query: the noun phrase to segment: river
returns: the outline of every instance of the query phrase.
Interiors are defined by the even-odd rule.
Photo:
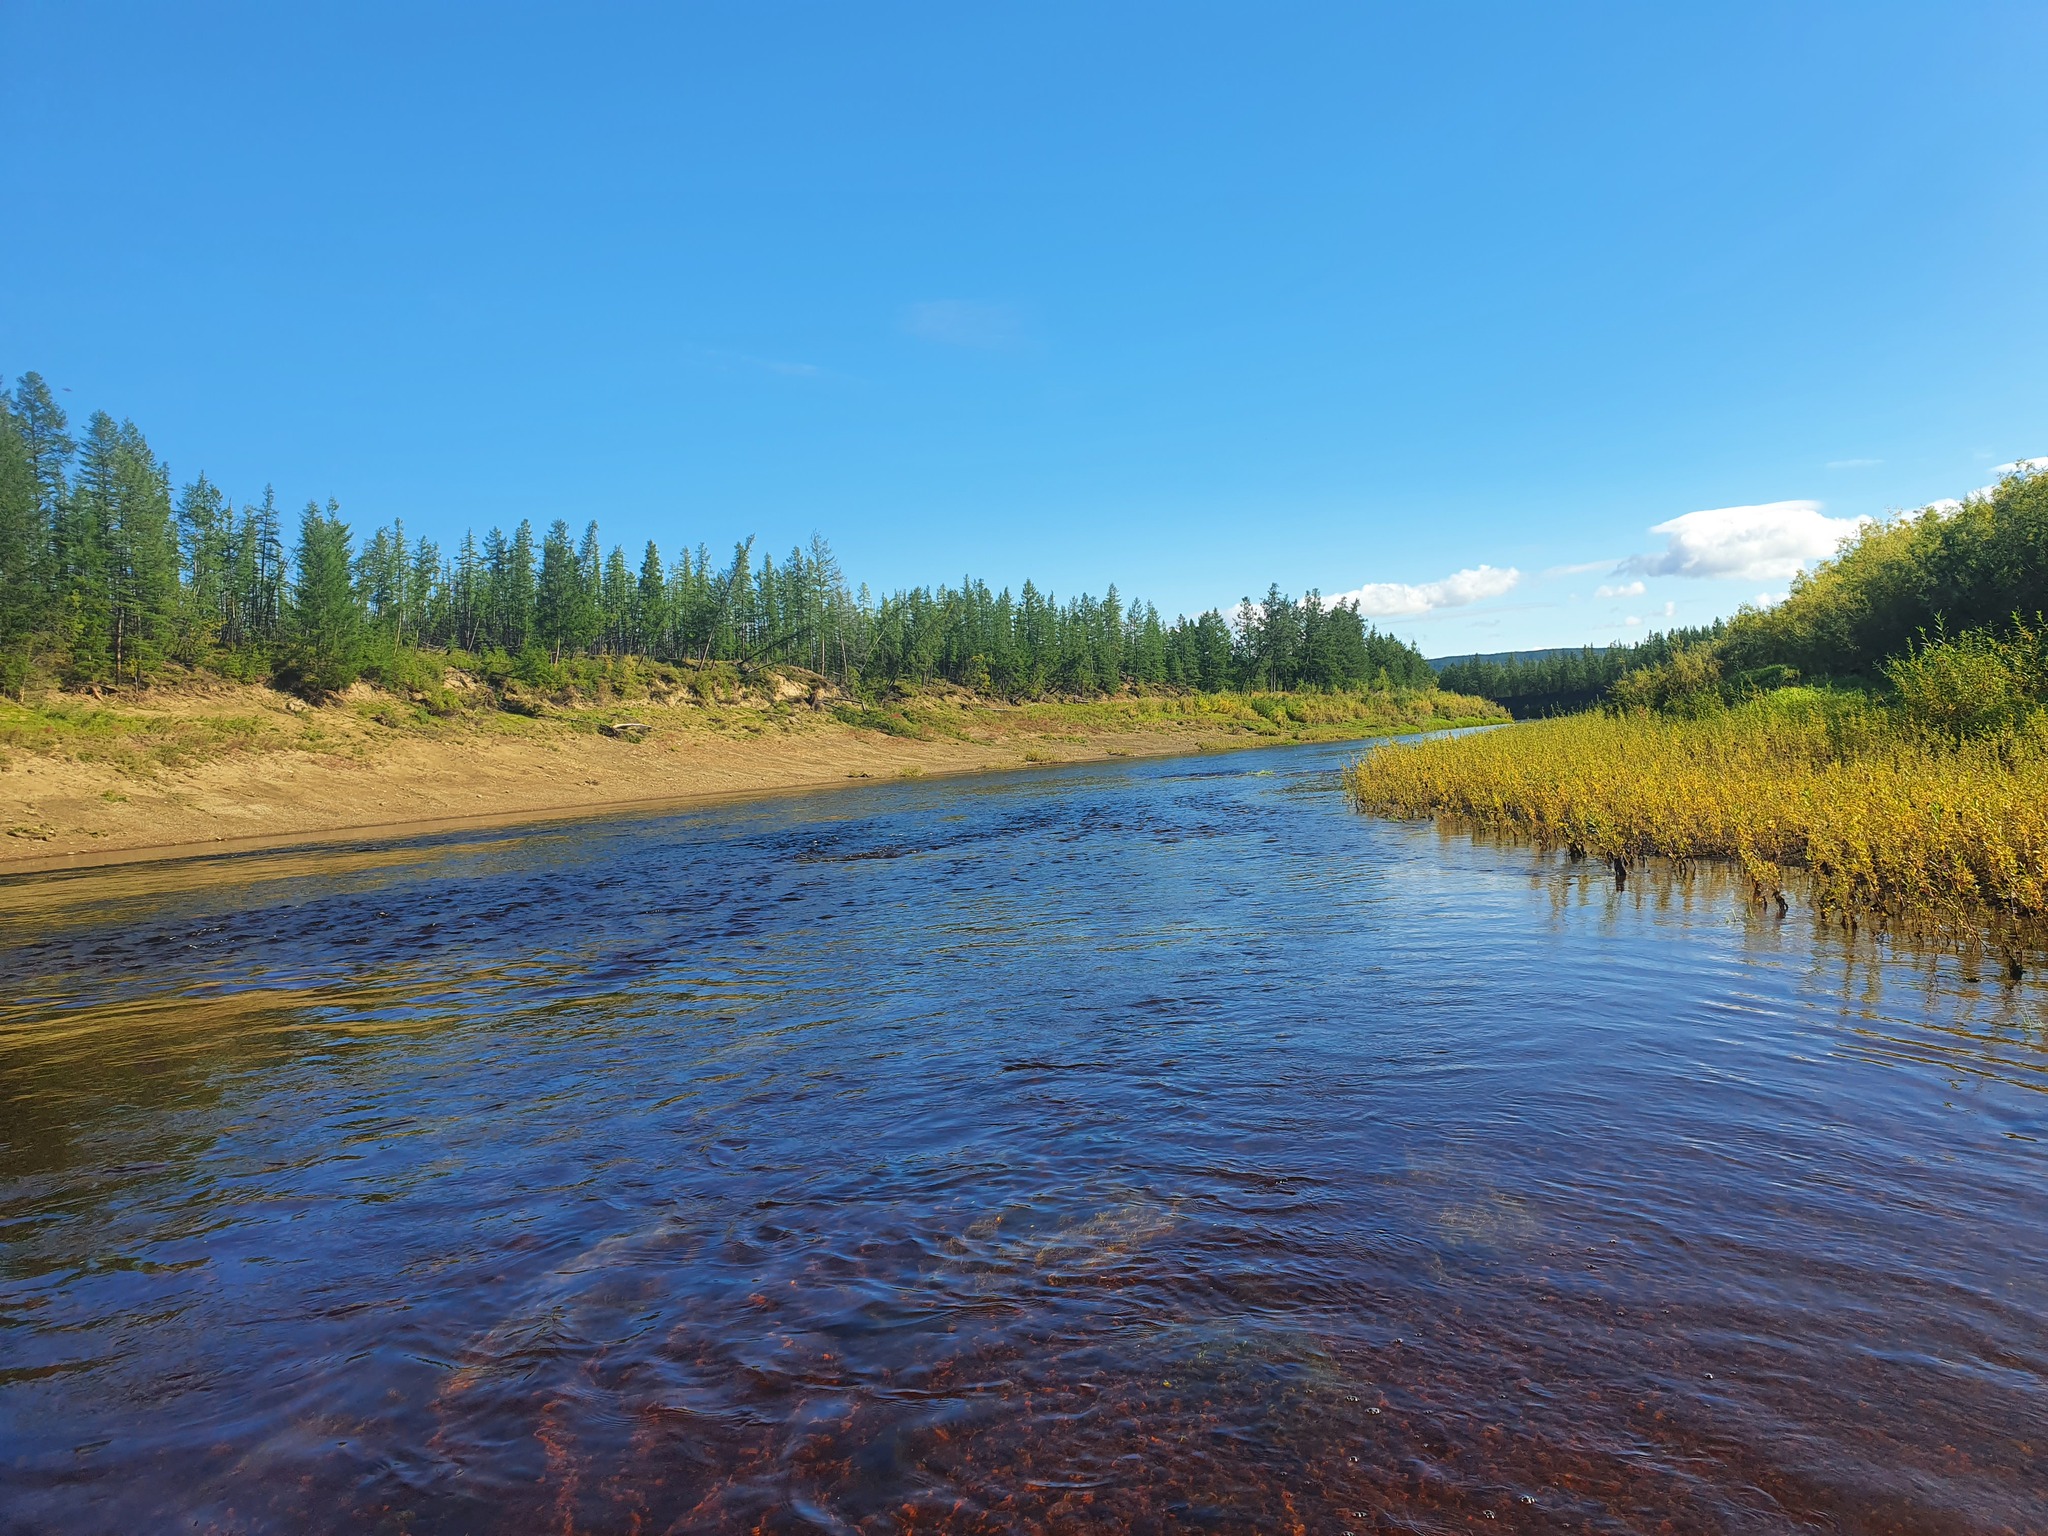
[[[1710,872],[1633,878],[1354,813],[1336,784],[1351,745],[1080,766],[344,848],[0,882],[0,1531],[1305,1532],[1969,1532],[2048,1531],[2048,987],[1756,910]]]

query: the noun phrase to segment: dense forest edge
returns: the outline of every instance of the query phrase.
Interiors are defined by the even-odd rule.
[[[1679,652],[1710,644],[1726,633],[1726,620],[1707,625],[1654,632],[1633,643],[1620,643],[1603,647],[1562,648],[1533,654],[1447,659],[1436,664],[1439,687],[1496,701],[1520,720],[1576,712],[1600,703],[1624,676],[1669,662]]]
[[[24,702],[32,690],[137,689],[196,674],[270,683],[317,703],[364,681],[442,709],[457,706],[444,680],[452,670],[498,699],[628,692],[643,685],[682,687],[709,675],[797,669],[855,700],[940,683],[1010,702],[1162,690],[1195,693],[1434,692],[1439,679],[1415,647],[1366,624],[1354,605],[1269,590],[1262,600],[1166,622],[1152,603],[1125,600],[1117,591],[1059,599],[1026,580],[1015,594],[977,579],[880,595],[850,585],[822,537],[777,559],[743,538],[721,564],[702,543],[666,554],[651,540],[635,563],[590,522],[578,537],[565,520],[464,534],[449,551],[395,523],[357,538],[334,502],[307,504],[290,536],[273,493],[238,507],[202,473],[180,487],[134,424],[94,412],[78,435],[41,376],[29,372],[0,401],[0,690]]]
[[[741,539],[721,564],[702,544],[667,555],[651,542],[635,567],[590,524],[575,538],[565,521],[462,536],[450,553],[394,524],[357,537],[332,502],[305,506],[290,537],[274,494],[237,505],[203,473],[180,486],[134,424],[94,413],[76,435],[45,381],[30,373],[0,396],[0,838],[0,864],[19,869],[230,841],[240,844],[449,820],[516,820],[709,795],[822,787],[828,783],[1421,732],[1506,720],[1500,705],[1443,691],[1417,649],[1363,622],[1355,606],[1280,593],[1174,622],[1116,592],[1058,599],[1028,581],[1014,594],[978,581],[876,595],[847,581],[822,538],[775,560]]]
[[[1521,714],[1542,714],[1541,701],[1599,683],[1590,708],[1484,735],[1373,753],[1354,766],[1348,781],[1361,809],[1514,833],[1612,866],[1619,880],[1644,857],[1737,860],[1759,901],[1784,909],[1789,871],[1800,871],[1814,907],[1838,919],[1972,931],[1987,919],[2006,936],[2008,963],[2048,931],[2048,558],[2048,474],[2018,472],[1983,494],[1866,526],[1769,609],[1746,608],[1720,626],[1586,655],[1584,667],[1471,665],[1443,668],[1441,682],[1491,696]]]

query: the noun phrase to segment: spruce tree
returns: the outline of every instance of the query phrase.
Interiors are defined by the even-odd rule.
[[[42,511],[34,461],[15,416],[4,396],[0,396],[0,687],[22,699],[36,651],[50,617],[46,594],[49,528]]]
[[[657,543],[651,539],[647,543],[640,568],[633,617],[633,648],[651,656],[663,656],[666,652],[668,598],[666,577]]]
[[[446,608],[447,600],[445,573],[438,545],[422,536],[416,541],[406,582],[405,628],[414,646],[447,642]]]
[[[602,635],[605,649],[612,655],[622,655],[632,648],[632,615],[636,590],[633,575],[621,547],[614,545],[607,558],[602,585]]]
[[[458,549],[450,581],[449,604],[449,619],[455,645],[465,651],[474,651],[479,645],[481,606],[484,589],[484,574],[474,534],[466,530]]]
[[[124,421],[115,432],[114,483],[107,551],[110,646],[117,681],[125,668],[128,679],[140,685],[165,657],[173,637],[180,594],[178,548],[171,507],[169,475],[132,421]]]
[[[486,535],[483,548],[483,581],[480,629],[487,642],[504,651],[511,651],[513,570],[511,545],[501,529],[493,526]]]
[[[98,684],[116,681],[114,573],[120,448],[118,427],[106,412],[95,412],[79,447],[75,480],[64,499],[57,519],[62,637],[68,651],[66,673],[73,682]]]
[[[66,470],[76,447],[68,432],[68,420],[39,374],[30,371],[19,379],[12,404],[12,413],[19,436],[29,459],[38,508],[47,526],[54,527],[67,492]]]
[[[535,553],[533,532],[530,521],[522,520],[515,531],[508,553],[506,573],[504,621],[507,636],[500,642],[508,652],[516,655],[524,651],[532,639],[535,607]]]
[[[552,663],[559,665],[563,651],[575,645],[585,593],[581,570],[564,521],[557,519],[549,528],[542,545],[539,580],[535,603],[535,630],[541,645],[549,651]]]
[[[296,578],[291,587],[287,645],[278,680],[304,696],[315,699],[345,690],[360,673],[360,614],[351,584],[351,537],[349,527],[340,520],[338,504],[330,501],[324,513],[317,503],[309,502],[302,516],[300,536],[296,552]]]
[[[228,505],[220,490],[203,473],[182,489],[177,506],[178,535],[186,574],[178,604],[176,651],[180,659],[190,665],[211,657],[222,638],[227,620],[233,549]]]
[[[272,486],[266,485],[262,504],[244,511],[250,522],[253,548],[252,580],[249,592],[250,634],[257,643],[268,644],[278,639],[284,625],[287,596],[287,580],[281,516]]]

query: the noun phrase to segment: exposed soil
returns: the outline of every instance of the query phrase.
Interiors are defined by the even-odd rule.
[[[492,710],[433,720],[367,689],[319,710],[266,688],[218,685],[124,697],[72,738],[0,751],[0,873],[114,862],[460,824],[517,821],[628,805],[837,784],[873,778],[982,771],[1064,761],[1184,753],[1289,738],[1239,722],[1048,720],[1046,705],[1010,712],[984,702],[952,709],[946,729],[915,739],[841,721],[829,712],[785,699],[716,708],[643,704],[530,718]],[[646,725],[609,735],[621,718]]]

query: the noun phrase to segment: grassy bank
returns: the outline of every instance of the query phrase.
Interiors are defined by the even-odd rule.
[[[1781,895],[1787,871],[1803,871],[1815,904],[1838,913],[1968,922],[1996,913],[2034,923],[2048,917],[2048,715],[2025,712],[1976,733],[1939,730],[1899,702],[1795,687],[1691,718],[1643,712],[1591,713],[1375,752],[1351,769],[1348,784],[1360,808],[1388,816],[1423,817],[1521,835],[1576,855],[1626,863],[1648,856],[1736,860],[1765,899]]]
[[[2032,944],[2048,939],[2048,619],[2048,474],[2013,473],[1985,494],[1867,527],[1794,583],[1786,600],[1765,609],[1745,608],[1726,624],[1615,653],[1584,653],[1582,670],[1469,666],[1454,674],[1528,705],[1554,703],[1573,686],[1600,683],[1599,709],[1472,738],[1379,753],[1356,766],[1350,784],[1361,809],[1495,830],[1625,866],[1643,856],[1734,861],[1762,899],[1780,899],[1789,871],[1801,872],[1815,905],[1853,921],[1860,914],[1963,934],[1991,921]]]
[[[840,708],[840,717],[901,734],[994,732],[1005,735],[1082,739],[1137,730],[1184,730],[1261,740],[1342,740],[1377,734],[1433,731],[1506,720],[1506,711],[1484,699],[1430,690],[1399,689],[1338,693],[1192,693],[1126,694],[1091,700],[1039,701],[1013,705],[983,699],[957,690],[923,691],[873,705]]]
[[[271,840],[482,818],[506,822],[705,796],[813,787],[854,779],[970,772],[1116,757],[1137,757],[1433,729],[1501,718],[1496,706],[1431,691],[1382,690],[1345,694],[1137,694],[1013,705],[942,685],[854,699],[811,674],[712,667],[699,673],[616,667],[587,687],[500,686],[452,668],[400,691],[358,685],[319,707],[270,687],[203,680],[88,696],[60,694],[0,705],[0,868],[224,841]]]
[[[704,675],[627,677],[598,688],[494,689],[455,671],[416,688],[388,690],[361,684],[320,708],[275,690],[202,682],[89,696],[56,692],[24,702],[0,699],[0,767],[35,758],[101,765],[142,777],[227,759],[279,753],[345,753],[388,737],[483,740],[559,731],[613,736],[624,722],[638,743],[663,735],[721,733],[746,737],[789,737],[834,724],[903,740],[998,743],[1077,742],[1135,731],[1178,731],[1259,741],[1343,739],[1387,732],[1430,731],[1506,720],[1506,711],[1486,700],[1429,690],[1371,690],[1348,693],[1131,693],[1092,699],[1005,703],[948,686],[891,690],[874,699],[848,698],[810,673],[769,672],[741,681],[730,668],[707,668]]]

